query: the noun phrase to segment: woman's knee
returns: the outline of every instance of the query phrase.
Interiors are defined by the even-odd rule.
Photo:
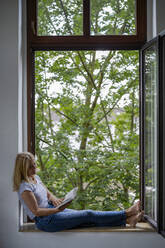
[[[92,210],[88,209],[90,210],[85,210],[86,212],[87,217],[92,217],[93,215],[93,210]]]

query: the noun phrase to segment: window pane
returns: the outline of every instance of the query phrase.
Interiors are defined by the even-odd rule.
[[[94,35],[135,35],[136,33],[136,0],[105,0],[99,1],[101,0],[91,0],[91,34]]]
[[[144,75],[145,91],[144,89],[145,95],[145,128],[144,132],[145,142],[145,172],[145,213],[150,216],[153,220],[157,221],[157,153],[158,155],[157,146],[157,130],[158,124],[157,120],[158,94],[158,79],[157,74],[158,76],[157,59],[157,50],[156,45],[154,45],[145,50],[145,70]]]
[[[79,209],[89,208],[101,210],[115,210],[123,209],[131,205],[135,199],[139,199],[139,142],[139,78],[138,51],[43,51],[35,53],[35,123],[36,153],[38,160],[39,174],[47,187],[61,197],[68,191],[76,186],[79,188],[77,200],[73,201],[72,207]]]
[[[54,35],[58,36],[63,35],[82,35],[83,31],[82,25],[83,21],[83,7],[82,0],[62,0],[64,1],[58,0],[38,0],[38,35],[49,35]]]

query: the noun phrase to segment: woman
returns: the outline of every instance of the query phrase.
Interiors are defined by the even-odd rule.
[[[140,212],[140,201],[128,209],[121,211],[105,211],[83,210],[74,210],[65,208],[70,204],[68,203],[62,207],[56,208],[63,200],[56,197],[44,186],[40,178],[36,174],[36,163],[33,154],[26,152],[22,152],[17,155],[15,163],[15,167],[13,177],[13,191],[18,191],[18,196],[20,201],[23,206],[26,213],[31,219],[35,221],[37,228],[44,231],[51,232],[59,231],[76,227],[86,224],[98,226],[125,226],[127,222],[130,226],[135,227],[138,221],[142,218],[143,212]]]

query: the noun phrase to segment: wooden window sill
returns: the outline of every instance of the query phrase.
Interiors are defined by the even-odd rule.
[[[149,223],[143,222],[141,222],[137,224],[135,228],[130,227],[129,225],[126,225],[126,227],[82,227],[61,231],[62,232],[155,232],[155,230]],[[34,223],[26,223],[20,228],[20,232],[43,232],[36,228]]]

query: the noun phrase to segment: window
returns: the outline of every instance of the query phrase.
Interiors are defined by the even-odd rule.
[[[30,0],[27,3],[27,28],[28,50],[27,54],[28,66],[27,70],[28,92],[28,150],[34,152],[35,148],[34,147],[35,142],[34,137],[34,129],[35,131],[34,122],[34,87],[33,83],[34,79],[34,68],[32,64],[34,61],[34,51],[45,50],[87,50],[85,49],[94,50],[111,50],[120,49],[118,50],[127,49],[129,50],[134,49],[139,49],[146,40],[146,1],[142,0],[129,0],[123,0],[117,1],[120,4],[115,5],[117,9],[121,6],[124,10],[129,3],[131,3],[131,10],[134,26],[136,26],[136,34],[131,35],[121,34],[121,32],[117,35],[90,35],[90,12],[93,16],[93,1],[91,1],[91,6],[92,10],[90,11],[90,0],[78,1],[71,1],[72,3],[79,2],[79,3],[83,2],[83,35],[75,36],[71,35],[65,36],[51,36],[53,35],[46,36],[42,36],[37,33],[41,34],[40,30],[41,26],[40,15],[42,11],[45,11],[40,5],[42,1]],[[114,6],[116,3],[116,1],[112,1]],[[48,1],[52,3],[55,3],[55,1]],[[134,16],[136,16],[136,20],[134,20]],[[96,17],[91,17],[92,20]],[[61,3],[64,1],[57,1]],[[103,9],[100,10],[104,13]],[[31,115],[33,117],[31,120]],[[45,9],[48,11],[48,8]],[[50,22],[50,26],[52,25]],[[60,16],[61,19],[61,13]]]
[[[164,31],[158,37],[149,42],[143,47],[141,55],[142,72],[141,99],[141,111],[142,115],[141,136],[141,161],[142,183],[142,193],[143,205],[145,212],[145,217],[158,231],[160,233],[165,237],[165,226],[164,222],[165,210],[165,204],[164,200],[165,186],[164,182],[165,180],[164,151],[165,138],[164,135],[164,119],[165,115],[164,111],[165,107],[164,102],[164,74],[165,70],[164,65]]]
[[[53,1],[33,1],[29,0],[27,5],[28,15],[28,37],[31,44],[30,46],[34,49],[78,49],[135,49],[139,49],[146,40],[146,1],[140,0],[98,1],[98,4],[94,0],[63,1],[59,0]],[[60,24],[55,26],[56,18],[58,15]],[[61,23],[63,24],[63,28],[61,30]],[[41,15],[46,17],[41,19]],[[53,13],[58,14],[55,17]],[[44,3],[48,3],[45,7]],[[99,9],[97,9],[98,5]]]
[[[44,182],[50,189],[63,196],[64,191],[68,191],[73,187],[77,186],[79,189],[79,197],[72,203],[72,207],[79,209],[90,208],[99,210],[115,210],[129,207],[135,199],[139,198],[139,55],[138,51],[93,51],[35,51],[35,58],[35,153],[38,159],[38,164],[40,169],[39,174]]]
[[[50,51],[52,53],[69,52],[74,51],[84,53],[82,52],[101,51],[102,53],[110,51],[134,50],[140,50],[142,47],[140,63],[141,67],[140,106],[141,112],[140,144],[141,166],[140,170],[141,178],[141,198],[146,219],[165,237],[165,165],[165,159],[164,155],[165,139],[164,125],[165,121],[165,104],[164,99],[165,91],[164,87],[165,81],[165,34],[163,31],[159,37],[146,44],[146,1],[140,0],[97,1],[101,4],[96,4],[97,0],[73,0],[69,1],[65,0],[52,0],[48,1],[34,0],[27,0],[27,56],[28,66],[27,70],[28,92],[28,150],[34,152],[36,148],[35,145],[35,118],[38,118],[35,114],[35,104],[37,104],[37,97],[35,100],[35,94],[36,90],[34,82],[36,77],[36,72],[34,64],[38,63],[37,59],[39,53],[46,54]]]
[[[144,94],[143,103],[143,108],[144,114],[143,112],[144,121],[143,125],[144,129],[143,131],[144,141],[143,153],[144,159],[143,163],[144,168],[143,173],[144,171],[144,204],[145,214],[151,218],[157,224],[157,192],[158,184],[157,180],[158,172],[158,108],[159,104],[158,85],[159,81],[158,76],[158,55],[157,40],[144,47],[143,54],[143,90]]]
[[[37,6],[37,21],[38,19],[37,27],[37,34],[40,36],[66,36],[91,35],[136,35],[139,28],[136,21],[136,8],[138,7],[135,0],[106,1],[104,0],[100,1],[92,0],[88,1],[76,0],[63,0],[45,1],[39,0]]]
[[[78,1],[73,0],[69,1],[65,0],[65,1],[60,0],[52,1],[45,1],[39,0],[37,4],[37,11],[38,15],[37,16],[38,23],[37,34],[40,36],[52,36],[83,35],[83,1],[80,0]]]
[[[37,84],[38,78],[43,78],[42,72],[38,73],[35,69],[38,63],[48,63],[44,66],[50,69],[51,63],[47,57],[48,53],[41,50],[54,50],[54,56],[53,51],[49,53],[53,60],[58,59],[66,67],[61,57],[66,57],[66,61],[70,64],[68,57],[77,60],[75,64],[82,63],[84,67],[88,64],[89,70],[81,71],[85,77],[90,79],[94,86],[91,90],[93,91],[92,98],[97,99],[96,104],[92,103],[94,107],[100,101],[100,109],[97,114],[96,118],[91,121],[90,125],[97,121],[107,126],[108,135],[108,139],[113,139],[110,127],[110,116],[104,114],[111,108],[116,108],[114,114],[117,119],[117,111],[123,112],[123,119],[119,120],[125,125],[125,134],[126,142],[132,142],[132,146],[137,148],[133,151],[129,163],[123,155],[132,151],[126,151],[126,147],[122,149],[122,156],[117,160],[121,165],[122,171],[125,175],[122,181],[114,182],[114,199],[120,194],[123,199],[124,206],[127,207],[129,202],[133,201],[134,197],[138,195],[139,191],[139,183],[138,134],[138,102],[137,97],[138,93],[138,51],[112,51],[115,49],[136,49],[141,43],[145,41],[145,24],[141,25],[141,16],[145,19],[145,2],[132,0],[108,1],[91,1],[63,1],[59,0],[57,1],[28,1],[29,32],[28,32],[30,56],[29,61],[32,61],[31,67],[29,66],[30,73],[36,78],[36,84],[34,84],[34,79],[29,73],[29,94],[32,95],[32,102],[29,97],[28,109],[29,113],[29,132],[33,135],[28,135],[29,139],[29,150],[35,152],[43,141],[38,142],[38,137],[42,136],[38,135],[37,122],[37,117],[39,114],[39,109],[33,106],[39,104],[39,98],[43,99],[43,96],[39,96],[37,91]],[[119,80],[122,81],[121,89],[114,84],[111,90],[116,98],[119,90],[121,95],[131,102],[131,97],[137,98],[135,102],[132,102],[134,109],[132,113],[132,122],[128,103],[122,106],[119,101],[115,106],[114,102],[108,104],[109,97],[101,99],[97,87],[99,85],[97,78],[101,81],[102,76],[105,82],[103,86],[99,86],[105,87],[108,76],[103,75],[105,68],[110,70],[117,74],[117,65],[121,67],[118,74],[118,85],[120,85]],[[109,153],[111,149],[117,150],[119,155],[119,148],[113,148],[111,144],[113,141],[108,143],[106,139],[100,143],[100,146],[106,142],[109,147]],[[96,61],[93,76],[91,76],[92,71],[90,58]],[[95,134],[98,140],[103,140],[102,135],[96,129]],[[134,178],[131,188],[131,193],[127,184],[131,177]],[[75,55],[68,52],[61,52],[63,55],[60,54],[60,50],[76,50]],[[96,160],[100,161],[103,151],[99,149]],[[128,119],[130,119],[130,123],[124,123],[124,115],[128,115]],[[76,76],[73,71],[78,69],[74,67],[72,70],[68,70],[68,81],[70,72]],[[89,142],[94,142],[98,145],[98,141],[91,138]],[[50,75],[51,71],[45,70],[45,74]],[[129,174],[125,164],[128,164],[130,169]],[[91,156],[92,152],[90,150],[86,160]],[[85,182],[92,182],[89,177]],[[50,81],[48,77],[44,81],[46,82]],[[102,175],[104,181],[108,180]],[[46,143],[41,145],[46,148]],[[109,202],[107,198],[105,205]],[[96,81],[97,86],[95,86],[94,80]],[[101,52],[100,49],[107,50]],[[45,55],[45,60],[41,60]],[[127,130],[129,125],[131,130]],[[95,135],[92,131],[90,135]],[[100,169],[97,173],[102,173]],[[100,193],[101,198],[104,193]],[[122,143],[119,146],[124,147]],[[106,187],[106,181],[103,186]],[[114,68],[111,69],[112,63]],[[96,71],[100,71],[99,75]],[[130,96],[128,96],[128,88]],[[118,162],[114,160],[114,164]],[[95,169],[92,173],[96,173]],[[135,70],[137,72],[131,73]],[[57,61],[55,66],[57,67]],[[127,179],[125,178],[127,173]]]
[[[49,4],[45,9],[42,5],[45,1],[27,0],[28,31],[27,35],[28,41],[28,50],[27,54],[28,58],[28,67],[27,71],[28,83],[28,150],[34,152],[35,150],[35,91],[34,84],[35,68],[33,63],[37,63],[34,59],[36,53],[47,51],[83,51],[102,50],[106,51],[113,50],[140,50],[145,43],[146,39],[146,1],[142,0],[130,1],[126,0],[114,1],[101,1],[102,3],[107,2],[109,3],[98,10],[94,0],[88,1],[69,1],[69,5],[64,1],[50,1],[48,2],[54,4],[53,11],[58,12],[60,30],[56,31],[51,29],[57,21],[54,12],[50,12],[49,19],[46,16],[50,10]],[[163,130],[164,118],[164,105],[162,79],[164,83],[164,58],[161,54],[165,54],[165,43],[164,34],[161,34],[160,39],[158,39],[143,48],[141,63],[143,70],[142,84],[140,94],[142,95],[141,102],[141,113],[142,117],[141,130],[141,175],[142,190],[141,195],[146,213],[146,218],[153,223],[162,234],[165,233],[165,204],[163,196],[165,192],[164,179],[165,175],[164,162],[164,134]],[[123,22],[122,16],[126,15],[127,5],[131,3],[131,17],[133,21],[130,25],[129,19]],[[119,25],[114,29],[112,28],[118,20]],[[45,19],[41,20],[41,13],[44,13]],[[71,17],[74,11],[74,14],[69,23],[67,17]],[[47,21],[52,22],[50,26],[45,25]],[[101,13],[97,17],[97,10]],[[112,16],[113,21],[109,22]],[[96,25],[99,20],[100,25]],[[111,3],[116,5],[108,5]]]

